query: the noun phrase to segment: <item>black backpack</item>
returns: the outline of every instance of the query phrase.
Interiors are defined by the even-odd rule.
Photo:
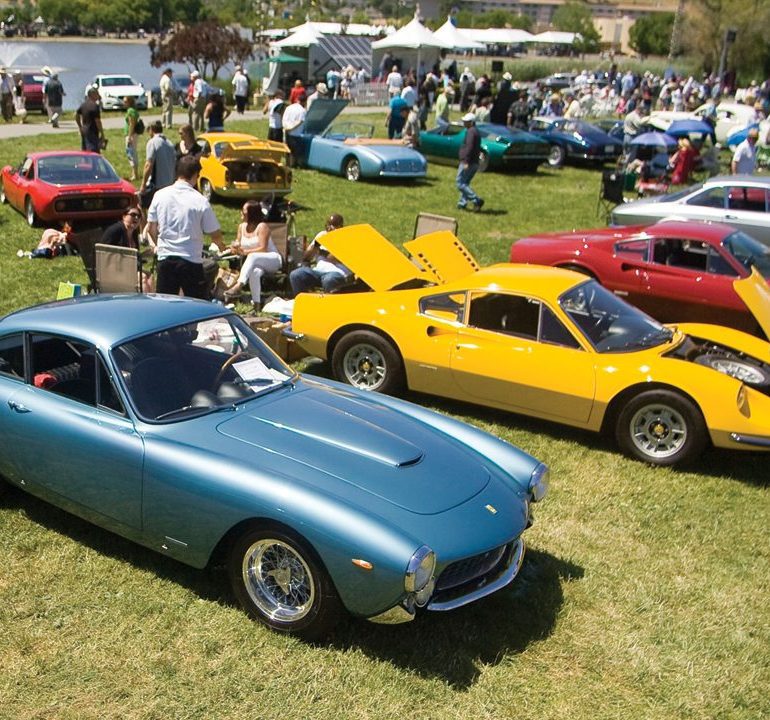
[[[145,133],[145,126],[143,120],[140,118],[138,118],[135,124],[134,129],[135,134],[139,135]]]

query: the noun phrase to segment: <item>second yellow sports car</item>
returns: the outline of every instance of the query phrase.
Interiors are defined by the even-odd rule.
[[[200,159],[201,165],[199,189],[210,201],[215,194],[228,198],[258,199],[272,194],[279,196],[287,194],[291,191],[292,173],[288,163],[290,153],[288,147],[282,143],[259,139],[249,134],[226,132],[213,132],[200,135],[198,140],[203,149]]]
[[[503,264],[481,269],[465,247],[449,232],[432,233],[405,244],[411,259],[366,224],[336,230],[324,237],[324,247],[356,274],[356,281],[332,294],[301,293],[295,300],[292,331],[309,353],[330,360],[335,377],[356,387],[386,392],[410,389],[516,412],[595,431],[611,431],[626,454],[655,465],[671,465],[695,459],[709,442],[718,447],[737,449],[770,449],[770,343],[736,330],[706,324],[661,325],[592,280],[572,271],[536,266]],[[770,289],[757,272],[736,282],[736,288],[768,334],[770,327]]]

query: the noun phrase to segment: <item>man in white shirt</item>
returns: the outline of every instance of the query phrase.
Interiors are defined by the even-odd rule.
[[[759,135],[758,128],[751,128],[746,139],[738,145],[734,154],[731,164],[731,170],[733,174],[754,174],[756,167],[756,146]]]
[[[301,137],[304,127],[304,123],[306,115],[306,100],[304,96],[301,96],[298,101],[289,105],[284,112],[282,120],[286,143],[291,151],[292,159],[294,166],[298,165],[300,161],[301,151]]]
[[[202,259],[204,235],[208,235],[220,250],[225,250],[225,245],[219,223],[208,201],[196,188],[201,168],[198,159],[185,155],[177,162],[177,179],[174,184],[158,191],[154,196],[148,212],[148,232],[155,245],[158,258],[157,293],[177,295],[181,289],[186,297],[208,299],[209,293],[203,270]]]
[[[386,79],[386,83],[389,95],[391,98],[400,94],[403,87],[403,77],[395,64]]]
[[[289,279],[293,296],[316,288],[320,288],[328,292],[343,284],[351,274],[349,269],[327,251],[321,244],[324,235],[337,229],[342,228],[344,224],[343,217],[337,213],[332,213],[328,218],[324,229],[317,234],[304,253],[303,261],[308,264],[295,268],[290,274]]]
[[[190,106],[190,122],[196,132],[200,132],[204,130],[205,125],[204,118],[204,113],[207,102],[208,89],[208,85],[200,76],[199,71],[193,71],[190,76],[193,85],[192,102]]]
[[[173,128],[173,122],[174,87],[172,80],[173,72],[171,68],[166,68],[161,76],[159,83],[162,112],[161,121],[165,128]]]
[[[236,107],[236,111],[240,114],[244,113],[247,101],[249,88],[249,83],[248,78],[240,65],[235,67],[235,73],[232,82],[233,91]]]

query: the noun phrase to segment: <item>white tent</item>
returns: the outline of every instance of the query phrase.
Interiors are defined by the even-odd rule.
[[[436,37],[429,29],[424,26],[415,12],[414,18],[406,25],[390,35],[372,43],[372,50],[406,49],[411,50],[416,50],[416,69],[418,74],[420,73],[421,57],[423,50],[452,49],[451,45]]]
[[[547,31],[531,37],[530,42],[545,44],[559,44],[572,45],[576,39],[582,39],[582,37],[579,33],[575,33],[559,31]]]
[[[287,37],[275,42],[271,44],[272,47],[283,48],[307,48],[318,44],[319,40],[319,35],[310,25],[310,23],[305,23],[298,31],[293,33]]]
[[[351,35],[377,36],[381,33],[382,28],[372,25],[357,23],[349,23],[344,25],[336,22],[316,22],[307,20],[304,24],[290,28],[291,32],[297,32],[303,28],[309,26],[318,34],[326,34],[337,35],[342,34],[344,29],[345,34]]]
[[[434,33],[435,37],[457,50],[485,49],[485,44],[473,39],[455,27],[450,18]]]
[[[482,29],[462,28],[460,32],[478,42],[486,44],[510,45],[531,42],[533,37],[531,33],[521,29],[499,28],[486,28]]]

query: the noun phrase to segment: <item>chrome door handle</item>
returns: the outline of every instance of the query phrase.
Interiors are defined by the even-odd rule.
[[[31,410],[24,405],[13,400],[8,400],[8,406],[13,410],[19,413],[27,413]]]

